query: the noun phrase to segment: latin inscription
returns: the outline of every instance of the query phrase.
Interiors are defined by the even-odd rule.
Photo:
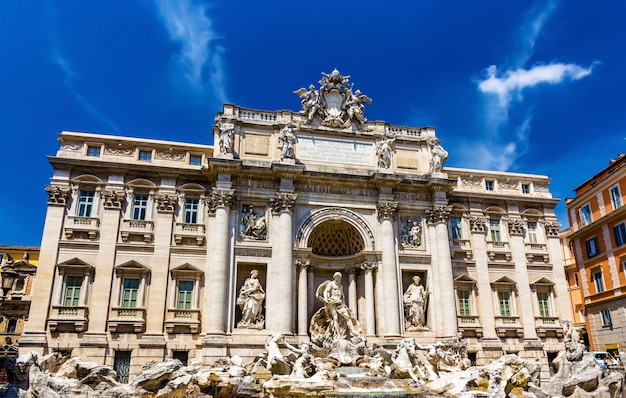
[[[299,137],[296,148],[296,157],[300,160],[305,160],[334,163],[361,165],[372,165],[372,156],[373,150],[371,145],[345,141],[326,140],[315,138],[309,138]]]

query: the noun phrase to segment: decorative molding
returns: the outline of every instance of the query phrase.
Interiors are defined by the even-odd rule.
[[[61,147],[61,150],[74,151],[79,151],[82,149],[83,145],[83,143],[77,142],[65,142],[67,143],[63,143]]]
[[[274,212],[278,214],[283,211],[292,212],[297,196],[296,194],[284,193],[279,192],[269,198],[269,202],[270,206]]]
[[[451,209],[452,211],[452,206],[446,205],[436,205],[431,208],[425,208],[425,215],[428,223],[432,224],[439,223],[447,223],[450,217]]]
[[[135,153],[135,148],[131,147],[115,146],[105,146],[104,154],[109,155],[131,156]]]
[[[121,210],[122,207],[126,199],[126,193],[122,191],[103,190],[100,192],[100,196],[103,201],[103,205],[104,209],[111,210]]]
[[[377,209],[378,217],[379,221],[388,220],[392,220],[390,221],[396,220],[398,209],[398,202],[394,201],[379,201],[377,204]]]
[[[71,194],[71,188],[63,189],[57,186],[46,186],[45,190],[48,195],[48,205],[57,206],[67,206],[67,200]]]
[[[181,161],[185,159],[187,153],[183,152],[174,151],[171,149],[169,150],[165,150],[157,151],[156,153],[156,157],[157,159],[168,160]]]

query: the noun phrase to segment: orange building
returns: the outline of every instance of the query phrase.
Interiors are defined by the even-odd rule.
[[[624,206],[624,193],[626,189],[626,154],[619,154],[616,160],[611,160],[608,166],[575,189],[576,198],[566,200],[570,229],[564,233],[563,244],[565,263],[575,321],[584,321],[579,317],[583,315],[592,351],[626,351],[626,206]],[[572,254],[576,265],[567,260],[568,250]]]

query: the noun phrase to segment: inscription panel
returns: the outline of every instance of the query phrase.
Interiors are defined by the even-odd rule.
[[[303,160],[357,165],[372,166],[373,145],[369,144],[364,144],[355,142],[320,139],[318,138],[298,137],[296,149],[296,155],[299,160]]]

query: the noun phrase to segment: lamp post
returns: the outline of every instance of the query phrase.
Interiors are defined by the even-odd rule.
[[[12,265],[7,265],[4,267],[2,267],[2,271],[0,274],[1,279],[2,295],[0,298],[0,307],[6,299],[8,293],[13,289],[13,285],[18,275],[18,274],[14,269]]]

